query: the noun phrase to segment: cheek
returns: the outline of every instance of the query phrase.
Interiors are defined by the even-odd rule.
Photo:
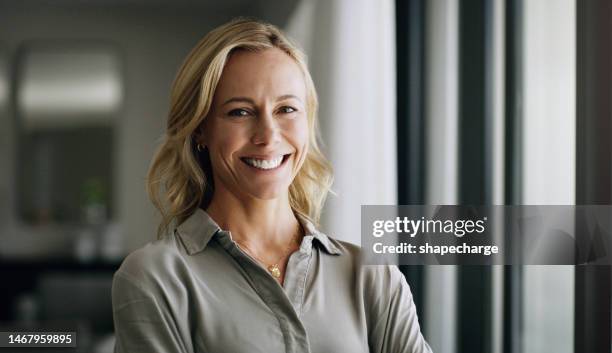
[[[294,164],[296,168],[300,169],[306,157],[308,151],[309,141],[309,135],[308,122],[305,116],[303,119],[297,120],[292,124],[290,132],[290,142],[296,150],[296,154]]]
[[[210,148],[215,156],[214,159],[221,163],[226,164],[222,161],[229,161],[235,152],[239,150],[249,141],[248,133],[249,132],[239,126],[218,126],[211,135],[215,137],[211,140]]]
[[[296,148],[301,149],[301,153],[306,153],[306,147],[308,143],[309,137],[308,123],[305,117],[295,121],[291,128],[291,134],[293,143]]]

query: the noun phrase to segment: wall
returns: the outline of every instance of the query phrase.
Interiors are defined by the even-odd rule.
[[[211,28],[238,15],[259,16],[274,23],[281,22],[291,8],[291,2],[285,2],[282,6],[274,7],[274,1],[265,3],[233,0],[220,3],[187,1],[173,2],[160,1],[96,2],[64,1],[50,2],[42,1],[0,2],[0,71],[5,60],[8,74],[12,76],[17,52],[21,43],[32,40],[102,40],[115,44],[122,57],[125,75],[124,85],[125,93],[123,110],[117,122],[115,141],[114,209],[122,232],[125,236],[125,249],[130,250],[138,247],[155,237],[158,218],[145,192],[145,175],[158,140],[164,128],[169,98],[169,90],[176,71],[190,49]],[[43,230],[29,227],[18,221],[15,215],[14,174],[15,164],[14,118],[10,111],[3,113],[0,105],[0,128],[2,141],[0,147],[0,256],[36,256],[64,252],[71,243],[70,229],[49,227]]]

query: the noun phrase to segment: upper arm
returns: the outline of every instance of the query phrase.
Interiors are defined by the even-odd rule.
[[[421,353],[432,352],[421,333],[415,306],[410,288],[403,275],[396,266],[386,266],[373,271],[372,276],[377,277],[372,279],[368,301],[374,304],[371,305],[369,339],[371,349],[376,352]]]
[[[115,327],[116,341],[115,353],[127,352],[132,353],[144,352],[149,353],[162,352],[166,353],[183,352],[193,352],[189,331],[184,328],[164,298],[149,288],[144,287],[138,280],[125,273],[119,271],[114,275],[112,291],[113,317]]]

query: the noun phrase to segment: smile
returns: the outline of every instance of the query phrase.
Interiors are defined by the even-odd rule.
[[[287,155],[282,155],[272,159],[263,159],[251,158],[245,157],[241,159],[244,163],[252,167],[263,170],[270,170],[275,169],[285,162],[289,154],[285,154]]]

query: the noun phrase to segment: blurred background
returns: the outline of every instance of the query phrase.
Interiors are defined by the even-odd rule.
[[[335,168],[335,192],[327,204],[321,229],[337,238],[360,244],[360,204],[539,204],[543,205],[610,204],[612,197],[612,104],[612,3],[606,0],[133,0],[0,0],[0,274],[4,281],[0,295],[0,331],[41,328],[78,331],[79,352],[112,352],[113,334],[110,289],[113,274],[126,254],[154,239],[158,217],[145,193],[145,177],[150,160],[164,130],[172,80],[185,55],[206,32],[236,16],[254,16],[280,26],[305,49],[321,102],[319,115],[324,149]],[[401,266],[412,288],[424,334],[436,353],[611,352],[611,272],[609,266]]]

